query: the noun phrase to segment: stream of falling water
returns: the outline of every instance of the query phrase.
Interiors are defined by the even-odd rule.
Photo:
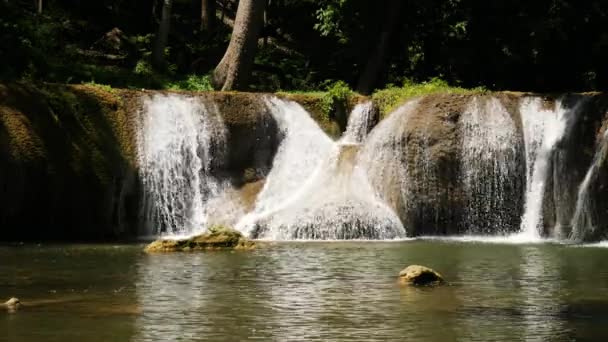
[[[270,171],[251,211],[245,215],[244,208],[233,209],[231,204],[238,191],[227,182],[214,176],[226,158],[227,132],[214,102],[186,95],[155,95],[144,98],[137,138],[138,160],[143,188],[142,222],[145,235],[181,236],[197,234],[218,223],[233,226],[251,238],[278,240],[396,239],[406,237],[406,227],[416,228],[411,213],[416,213],[419,196],[411,191],[422,181],[427,193],[436,180],[431,176],[429,143],[425,140],[412,140],[413,134],[408,128],[418,105],[418,100],[408,102],[379,123],[368,136],[373,120],[373,105],[369,102],[358,104],[350,114],[346,130],[338,141],[331,139],[299,104],[270,96],[264,99],[267,108],[277,124],[281,140]],[[467,197],[464,210],[468,235],[459,239],[522,243],[542,241],[544,199],[555,161],[553,157],[559,143],[567,136],[582,101],[569,108],[559,99],[550,110],[540,98],[528,97],[520,101],[521,135],[512,116],[497,98],[474,98],[460,117],[460,167],[464,192]],[[608,133],[604,133],[592,163],[578,189],[578,196],[571,222],[573,229],[570,239],[578,241],[593,233],[597,225],[596,208],[591,189],[608,155]],[[525,192],[519,232],[508,236],[506,230],[518,225],[509,215],[520,213],[523,184],[517,185],[523,172],[520,155],[525,154]]]
[[[592,164],[579,187],[575,213],[571,221],[572,231],[570,238],[576,241],[584,240],[586,237],[594,234],[598,224],[596,214],[596,208],[590,193],[590,188],[598,176],[600,167],[603,165],[608,157],[608,128],[603,135],[599,146],[595,154]]]
[[[141,126],[137,136],[140,173],[144,189],[143,221],[145,235],[189,235],[205,230],[208,221],[206,203],[221,192],[224,185],[210,174],[215,162],[223,158],[226,141],[226,133],[221,119],[215,106],[202,103],[199,99],[176,95],[155,95],[144,100],[141,116]]]
[[[369,126],[371,103],[357,105],[349,117],[348,127],[342,138],[335,142],[328,137],[310,117],[307,112],[296,103],[275,98],[268,98],[268,105],[285,136],[275,157],[272,170],[252,212],[242,219],[236,227],[247,235],[255,238],[275,240],[308,239],[336,240],[349,239],[391,239],[405,236],[405,231],[398,217],[390,208],[377,198],[367,179],[365,172],[356,162],[361,142],[367,134]]]
[[[371,127],[371,123],[373,107],[372,102],[364,102],[356,105],[349,116],[346,130],[340,140],[341,142],[358,144],[363,142]]]
[[[526,192],[524,212],[521,221],[520,232],[512,238],[523,241],[536,241],[541,239],[541,231],[543,224],[543,199],[545,195],[545,190],[551,164],[551,159],[556,145],[562,138],[566,131],[571,110],[565,107],[561,100],[556,101],[555,110],[544,108],[541,98],[525,98],[520,105],[525,146],[526,162]]]
[[[471,233],[486,233],[505,234],[514,223],[509,219],[510,215],[518,204],[516,192],[520,189],[514,185],[518,180],[518,148],[520,141],[513,118],[497,98],[486,99],[474,98],[465,110],[461,118],[462,138],[461,156],[460,160],[465,192],[469,198],[465,208],[465,213],[467,230]]]

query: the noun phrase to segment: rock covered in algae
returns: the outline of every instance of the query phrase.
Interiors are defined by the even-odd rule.
[[[411,265],[403,269],[399,274],[399,279],[400,283],[405,284],[420,286],[428,286],[439,285],[445,282],[443,278],[439,273],[432,269],[424,266],[416,265]]]
[[[176,252],[198,251],[224,249],[253,249],[256,245],[247,239],[239,232],[233,229],[221,226],[215,226],[210,228],[205,233],[186,239],[174,240],[164,239],[160,239],[153,242],[146,247],[145,251],[149,253]]]
[[[2,304],[0,304],[0,307],[4,307],[10,311],[15,311],[19,309],[21,305],[20,299],[13,297],[9,299],[9,300]]]

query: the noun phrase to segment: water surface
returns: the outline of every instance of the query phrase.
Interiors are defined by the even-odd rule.
[[[189,254],[145,255],[141,245],[0,246],[0,300],[13,296],[19,297],[26,305],[15,314],[0,309],[0,341],[142,341],[179,340],[231,341],[248,339],[267,341],[355,340],[364,341],[387,340],[430,341],[467,340],[608,340],[608,306],[608,249],[598,246],[585,248],[551,244],[513,245],[451,241],[421,240],[397,242],[340,242],[272,243],[251,252],[217,252]],[[450,285],[436,289],[401,287],[396,282],[396,274],[408,264],[422,264],[435,268],[450,281]]]

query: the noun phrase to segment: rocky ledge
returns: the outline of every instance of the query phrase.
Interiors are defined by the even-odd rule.
[[[239,232],[230,228],[219,226],[210,227],[206,233],[189,238],[177,240],[164,239],[160,239],[153,242],[146,247],[145,251],[149,253],[187,252],[196,251],[219,250],[225,249],[242,250],[246,250],[255,248],[255,243],[247,239]]]

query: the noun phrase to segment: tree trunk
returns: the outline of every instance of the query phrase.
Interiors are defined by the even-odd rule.
[[[201,30],[209,32],[209,31],[213,30],[215,22],[215,0],[201,0]]]
[[[166,47],[168,42],[168,38],[170,30],[171,14],[172,0],[164,0],[163,3],[161,19],[157,35],[156,36],[152,53],[152,62],[153,66],[157,69],[161,69],[165,67],[165,60],[164,51]]]
[[[257,45],[257,41],[262,27],[264,11],[266,4],[266,0],[240,0],[238,7],[234,27],[229,45],[222,59],[214,71],[212,79],[214,88],[224,90],[233,90],[244,89],[248,84],[248,79],[250,75],[254,60]]]
[[[381,33],[374,50],[372,51],[365,68],[358,81],[356,90],[362,94],[369,94],[375,88],[379,76],[382,71],[385,61],[392,33],[399,17],[399,13],[401,8],[401,0],[391,0],[387,9],[388,20],[384,22]]]
[[[43,6],[43,0],[38,0],[37,3],[37,12],[38,14],[42,14]]]

